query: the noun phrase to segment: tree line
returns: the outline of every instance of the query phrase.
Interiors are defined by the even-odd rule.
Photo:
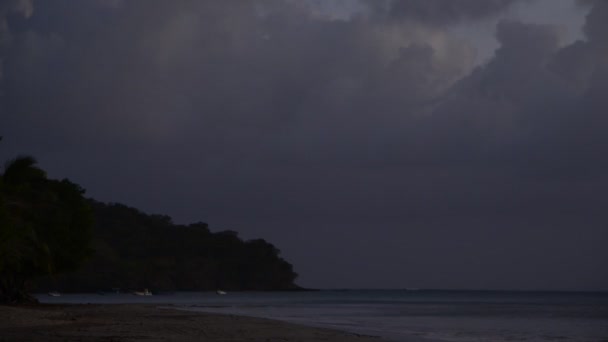
[[[161,215],[148,215],[135,208],[116,203],[107,204],[91,200],[89,204],[94,214],[92,246],[96,252],[85,265],[77,271],[59,276],[40,284],[44,290],[79,291],[105,291],[113,288],[128,289],[148,288],[154,291],[199,290],[289,290],[298,289],[294,282],[297,275],[290,264],[280,257],[280,251],[273,245],[262,239],[242,240],[235,231],[211,232],[206,223],[200,222],[187,225],[174,224],[169,216]]]
[[[290,290],[299,288],[294,282],[297,276],[291,265],[280,256],[280,251],[273,245],[262,239],[243,241],[235,231],[210,232],[207,224],[202,222],[185,225],[174,224],[169,216],[146,214],[137,209],[116,203],[106,204],[84,197],[85,189],[66,179],[61,180],[49,179],[33,157],[21,156],[7,162],[0,179],[0,303],[34,302],[35,298],[30,295],[30,291],[101,291],[113,288],[132,289],[149,288],[155,290]]]

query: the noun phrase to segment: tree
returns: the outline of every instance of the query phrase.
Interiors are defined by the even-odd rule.
[[[59,273],[76,269],[91,253],[90,243],[93,218],[91,209],[83,196],[84,190],[79,186],[65,179],[60,181],[48,179],[45,172],[36,166],[36,160],[31,157],[19,157],[7,163],[4,173],[0,177],[0,302],[9,303],[35,300],[26,292],[28,281],[43,275],[52,276]]]

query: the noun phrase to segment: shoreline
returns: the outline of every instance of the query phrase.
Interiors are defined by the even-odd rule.
[[[173,307],[156,304],[40,304],[28,306],[0,306],[0,340],[4,342],[13,341],[194,341],[219,341],[223,342],[250,341],[281,341],[294,342],[315,341],[338,342],[354,341],[365,342],[384,342],[380,337],[363,335],[324,328],[317,328],[269,319],[181,310]]]

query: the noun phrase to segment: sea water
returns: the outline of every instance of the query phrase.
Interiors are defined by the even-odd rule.
[[[148,296],[137,296],[126,294],[113,294],[101,295],[83,294],[63,295],[59,297],[39,296],[40,301],[51,303],[155,303],[161,305],[173,305],[185,310],[216,313],[242,315],[275,319],[312,326],[332,328],[356,333],[380,336],[393,341],[451,341],[458,342],[481,341],[519,341],[540,342],[553,341],[608,342],[608,293],[568,292],[467,291],[423,290],[325,290],[306,292],[236,292],[223,295],[207,292],[180,292],[172,294]]]

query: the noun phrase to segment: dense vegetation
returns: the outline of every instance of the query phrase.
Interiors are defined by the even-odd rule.
[[[28,283],[36,277],[43,276],[52,280],[57,274],[77,269],[92,253],[90,245],[93,216],[90,206],[83,196],[85,190],[67,180],[52,180],[47,178],[45,172],[36,166],[36,161],[30,157],[19,157],[9,162],[0,178],[0,302],[7,303],[36,301],[26,292]]]
[[[112,288],[131,289],[149,288],[153,290],[289,290],[298,288],[294,283],[297,274],[293,272],[291,264],[279,257],[279,250],[269,243],[261,239],[242,241],[234,231],[210,232],[206,223],[196,223],[188,225],[179,225],[173,224],[170,217],[161,215],[148,215],[136,209],[120,204],[107,204],[91,201],[95,219],[93,234],[93,246],[95,253],[90,261],[77,272],[63,275],[57,278],[55,283],[46,282],[40,285],[46,289],[52,289],[54,285],[59,291],[91,291],[108,290]]]
[[[28,289],[70,291],[101,291],[113,288],[167,290],[290,290],[300,288],[293,283],[297,275],[290,264],[281,258],[278,249],[263,239],[244,241],[234,231],[210,232],[206,223],[175,225],[168,216],[145,214],[138,210],[119,204],[106,204],[84,198],[84,189],[66,179],[50,180],[32,157],[19,157],[7,163],[4,171],[0,176],[0,303],[34,302],[34,298],[28,294]]]

